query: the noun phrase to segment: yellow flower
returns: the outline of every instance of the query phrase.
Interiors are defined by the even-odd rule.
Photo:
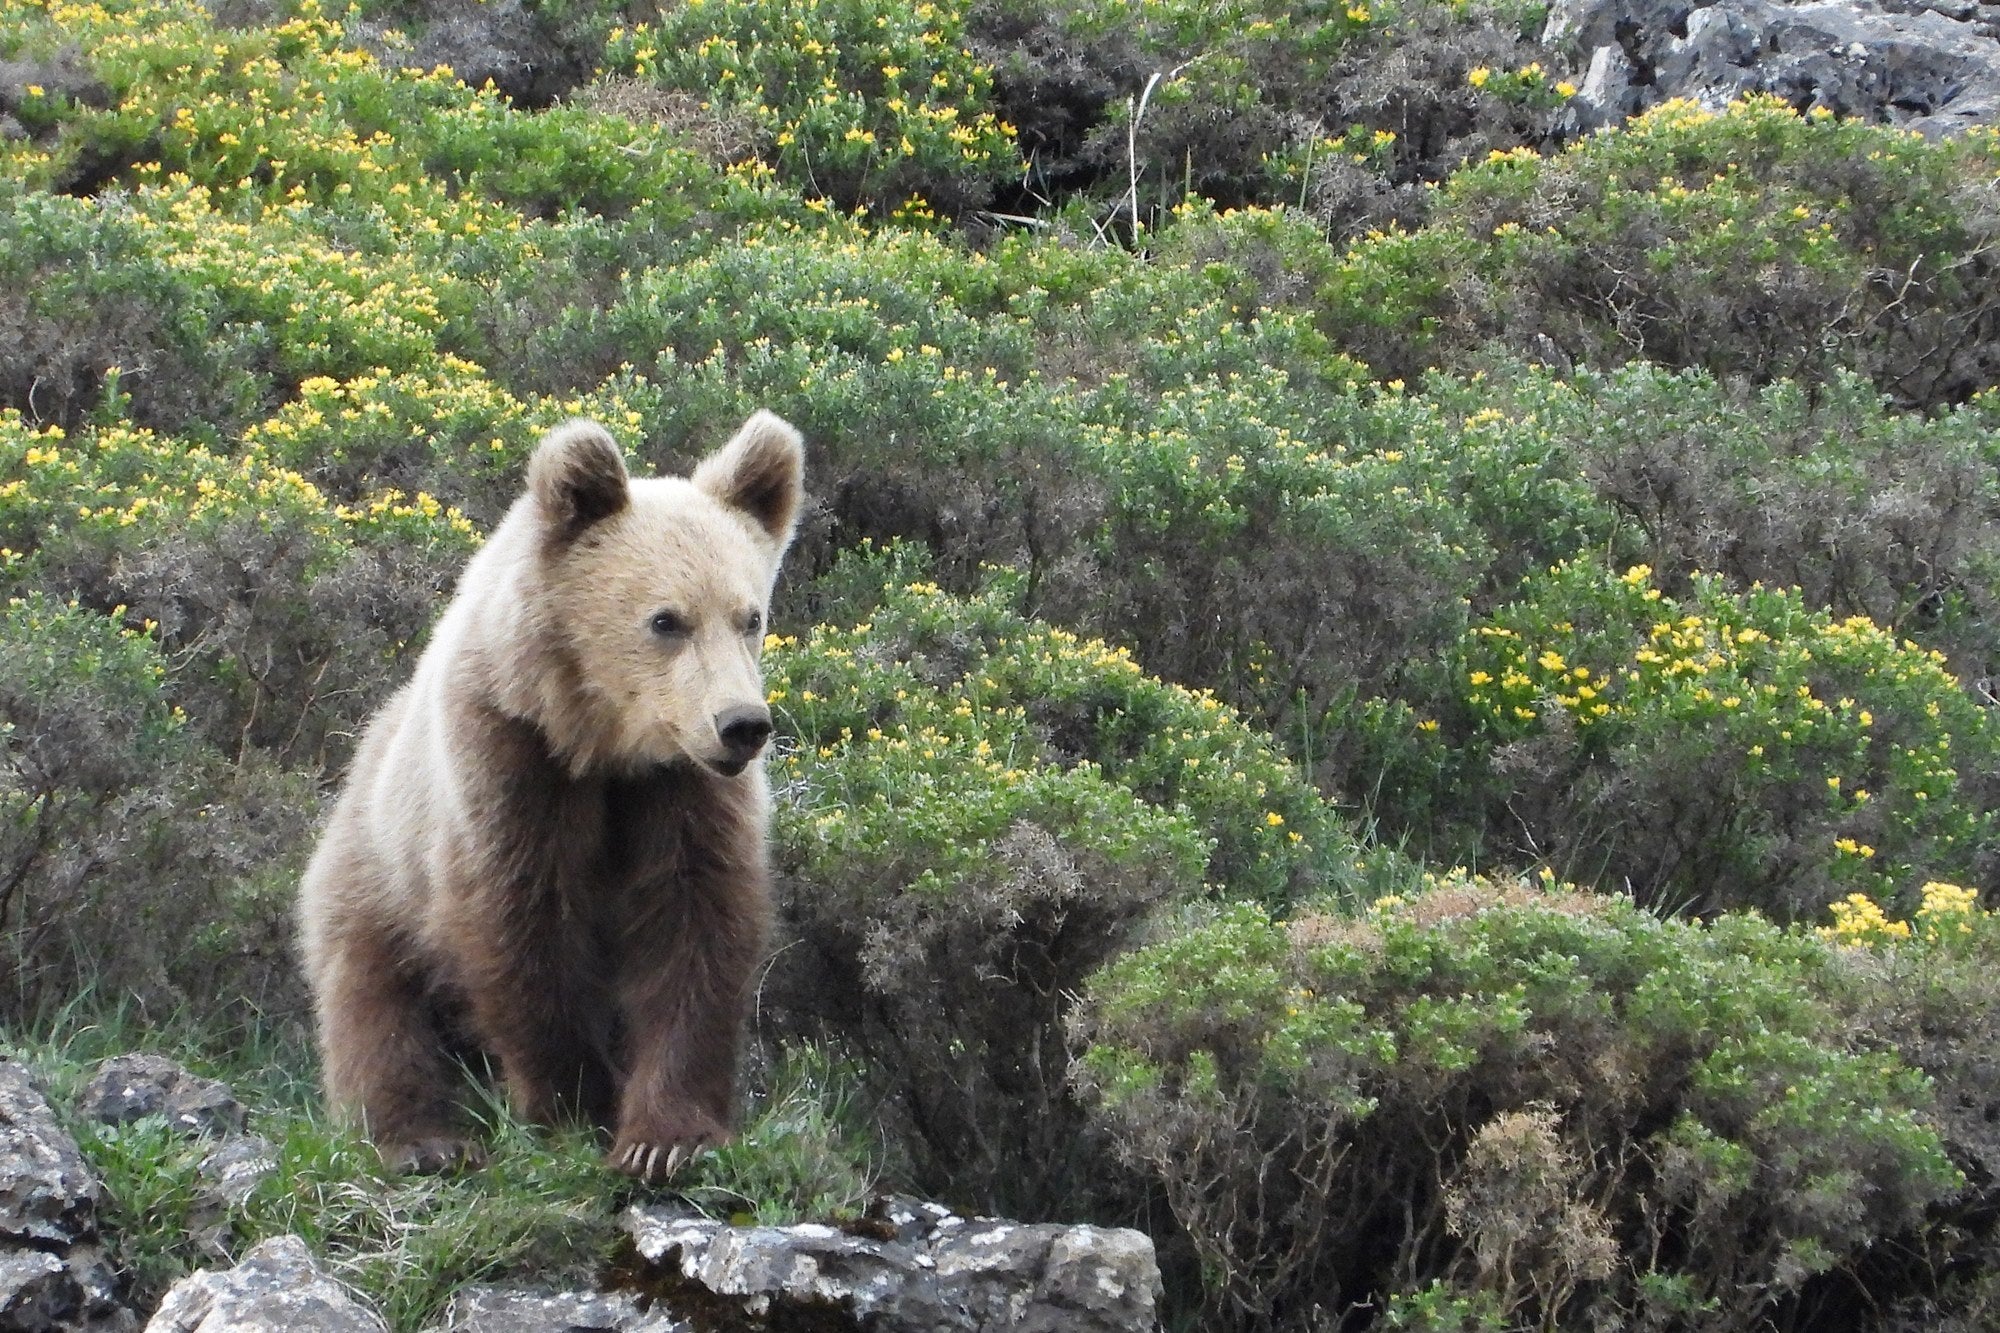
[[[1468,84],[1475,88],[1482,88],[1487,82],[1490,77],[1491,72],[1487,67],[1481,66],[1470,70],[1466,77]]]
[[[1285,821],[1282,815],[1277,812],[1267,812],[1264,823],[1269,827],[1276,828],[1283,826]]]

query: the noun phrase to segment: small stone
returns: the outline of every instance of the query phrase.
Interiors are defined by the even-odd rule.
[[[226,1139],[207,1155],[200,1164],[200,1174],[217,1201],[226,1207],[239,1207],[247,1201],[260,1183],[278,1170],[276,1147],[260,1136],[245,1134]]]
[[[56,1330],[79,1311],[83,1302],[82,1291],[66,1264],[55,1255],[40,1250],[22,1250],[0,1255],[0,1329],[27,1331]]]
[[[941,1204],[904,1195],[886,1194],[876,1198],[866,1213],[869,1220],[882,1226],[890,1238],[907,1245],[917,1245],[928,1239],[944,1225],[958,1220],[950,1210]]]
[[[190,1134],[224,1135],[243,1132],[248,1113],[225,1083],[196,1076],[173,1061],[154,1055],[139,1053],[113,1057],[102,1062],[77,1097],[78,1114],[106,1124],[123,1124],[151,1115],[164,1115],[174,1127]]]

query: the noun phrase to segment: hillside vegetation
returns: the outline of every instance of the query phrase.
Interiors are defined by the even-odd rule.
[[[575,413],[606,421],[641,471],[684,468],[761,405],[806,433],[811,500],[768,641],[781,939],[760,996],[750,1132],[689,1185],[702,1205],[765,1216],[853,1209],[873,1179],[987,1210],[1143,1225],[1160,1243],[1176,1328],[1965,1329],[2000,1318],[2000,821],[2000,136],[1934,141],[1768,102],[1661,108],[1612,132],[1569,138],[1574,53],[1537,47],[1542,6],[1488,1],[724,0],[530,7],[541,81],[505,88],[410,64],[436,17],[414,0],[13,0],[0,10],[0,1009],[13,1049],[63,1084],[113,1030],[262,1089],[285,1169],[233,1222],[238,1238],[298,1228],[414,1330],[458,1280],[588,1268],[622,1190],[580,1141],[509,1131],[485,1175],[421,1188],[389,1182],[313,1110],[290,897],[359,726],[407,671],[461,564],[511,500],[539,432]],[[166,1135],[86,1136],[135,1228],[116,1251],[142,1296],[203,1257],[185,1238],[140,1229],[192,1176]],[[429,1249],[409,1239],[442,1215],[471,1219]]]

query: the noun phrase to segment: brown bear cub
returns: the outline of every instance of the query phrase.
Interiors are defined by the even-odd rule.
[[[773,729],[758,668],[769,597],[802,500],[802,447],[796,430],[762,411],[688,477],[630,478],[616,442],[596,424],[575,420],[549,433],[530,460],[527,489],[470,564],[411,680],[369,725],[301,889],[300,922],[329,1099],[361,1120],[388,1163],[433,1171],[479,1157],[463,1117],[456,1052],[496,1058],[512,1107],[539,1123],[577,1115],[613,1131],[609,1163],[632,1176],[659,1180],[729,1133],[739,1040],[766,931],[768,789],[759,757]]]

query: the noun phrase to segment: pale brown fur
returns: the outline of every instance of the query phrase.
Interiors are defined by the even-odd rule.
[[[690,478],[629,479],[614,441],[598,426],[576,421],[549,433],[530,463],[528,488],[467,569],[412,678],[369,725],[301,889],[303,956],[316,1001],[326,1089],[336,1109],[361,1119],[389,1162],[432,1170],[478,1155],[466,1133],[454,1044],[496,1057],[512,1106],[538,1122],[578,1114],[614,1130],[610,1162],[631,1174],[656,1178],[729,1133],[740,1028],[766,931],[768,790],[758,756],[770,727],[757,660],[772,583],[793,531],[801,492],[799,436],[776,416],[759,412]]]

